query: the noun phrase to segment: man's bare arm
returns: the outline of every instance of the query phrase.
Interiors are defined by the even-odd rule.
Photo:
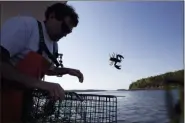
[[[56,67],[52,70],[48,70],[47,74],[48,76],[52,76],[63,75],[68,74],[69,69],[67,68],[58,68]]]
[[[68,74],[69,75],[78,77],[80,83],[81,82],[82,83],[84,78],[83,75],[79,70],[70,68],[54,68],[53,70],[49,71],[48,71],[47,75],[52,76],[60,75],[61,76]]]

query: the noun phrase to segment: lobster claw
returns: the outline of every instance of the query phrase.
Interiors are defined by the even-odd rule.
[[[125,59],[124,58],[123,56],[118,54],[117,57]]]
[[[119,65],[114,65],[115,67],[116,68],[120,70],[121,68],[121,66]]]

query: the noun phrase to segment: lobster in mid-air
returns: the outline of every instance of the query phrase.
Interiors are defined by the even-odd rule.
[[[110,65],[113,65],[114,62],[114,67],[120,70],[121,69],[121,65],[117,65],[117,63],[121,63],[122,59],[124,59],[124,57],[122,55],[113,53],[112,56],[110,54],[110,59],[109,60],[111,61]]]

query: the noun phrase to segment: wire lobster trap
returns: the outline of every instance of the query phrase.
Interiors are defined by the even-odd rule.
[[[116,96],[106,95],[83,94],[78,94],[74,92],[66,92],[65,95],[65,100],[60,101],[58,100],[54,102],[54,101],[50,100],[47,93],[42,91],[36,90],[26,94],[25,99],[23,115],[23,119],[24,123],[117,123],[117,100]]]

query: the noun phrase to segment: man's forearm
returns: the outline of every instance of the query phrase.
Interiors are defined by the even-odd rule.
[[[54,76],[58,74],[53,70],[48,70],[46,74],[46,75],[50,76]]]
[[[68,68],[58,68],[56,67],[52,70],[48,70],[47,75],[50,76],[63,75],[67,74],[68,72]]]
[[[30,88],[36,87],[38,81],[39,83],[40,81],[41,80],[37,80],[37,79],[26,75],[22,73],[17,70],[11,65],[10,64],[5,62],[1,62],[0,65],[1,73],[1,77],[6,80],[12,81],[23,86]]]

